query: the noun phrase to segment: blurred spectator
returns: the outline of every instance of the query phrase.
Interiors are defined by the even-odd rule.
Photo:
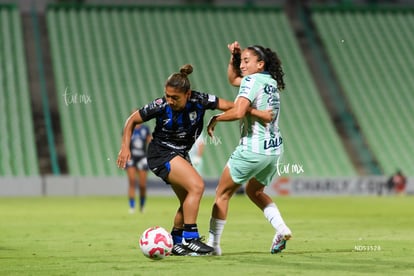
[[[406,187],[406,178],[403,174],[401,170],[397,170],[397,172],[392,176],[391,176],[387,182],[387,185],[388,193],[395,193],[400,195],[405,193]]]
[[[128,191],[129,213],[131,214],[135,213],[135,193],[137,181],[138,180],[139,195],[140,201],[140,211],[143,212],[145,204],[146,198],[146,194],[147,176],[149,168],[147,162],[147,147],[152,138],[152,136],[149,127],[144,124],[137,124],[134,129],[131,138],[130,143],[131,159],[127,161],[125,169],[127,173],[129,186]]]

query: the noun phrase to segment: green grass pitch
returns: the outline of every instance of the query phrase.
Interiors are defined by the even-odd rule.
[[[283,197],[275,199],[286,221],[293,231],[293,239],[287,243],[287,248],[283,253],[274,255],[269,253],[273,230],[260,211],[244,196],[235,196],[230,203],[230,212],[222,239],[223,256],[191,257],[168,257],[160,261],[153,261],[144,257],[138,247],[139,235],[148,227],[158,225],[170,230],[173,216],[178,203],[175,197],[158,197],[149,195],[145,213],[128,214],[127,197],[54,197],[32,198],[0,198],[0,275],[218,275],[375,275],[414,275],[414,201],[412,197]],[[207,237],[210,212],[213,196],[203,198],[198,221],[200,233]]]

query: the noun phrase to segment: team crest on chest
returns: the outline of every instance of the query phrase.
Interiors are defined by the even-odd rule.
[[[189,113],[189,118],[191,122],[191,124],[194,124],[196,122],[197,116],[197,112],[195,111]]]

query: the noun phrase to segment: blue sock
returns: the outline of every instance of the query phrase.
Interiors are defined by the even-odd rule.
[[[173,244],[181,244],[182,242],[183,229],[173,228],[173,231],[172,229],[171,233],[173,240]]]
[[[188,239],[192,239],[199,238],[199,236],[197,224],[184,224],[183,238]]]
[[[191,232],[183,231],[183,238],[188,239],[192,239],[199,238],[199,233],[197,232]]]
[[[140,197],[140,208],[142,209],[144,207],[146,199],[146,197]]]
[[[133,198],[129,198],[129,204],[130,208],[135,208],[135,199]]]

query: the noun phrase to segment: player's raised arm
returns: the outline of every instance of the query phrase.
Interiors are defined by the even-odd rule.
[[[140,114],[138,110],[137,110],[128,117],[125,123],[123,132],[122,141],[121,147],[118,155],[117,164],[119,168],[124,168],[131,155],[130,150],[130,143],[132,132],[136,124],[139,124],[143,122],[143,121]]]
[[[231,85],[238,87],[239,87],[241,83],[242,77],[240,69],[240,63],[241,49],[239,43],[236,41],[228,45],[228,48],[231,54],[230,60],[228,66],[227,73],[228,79]]]

